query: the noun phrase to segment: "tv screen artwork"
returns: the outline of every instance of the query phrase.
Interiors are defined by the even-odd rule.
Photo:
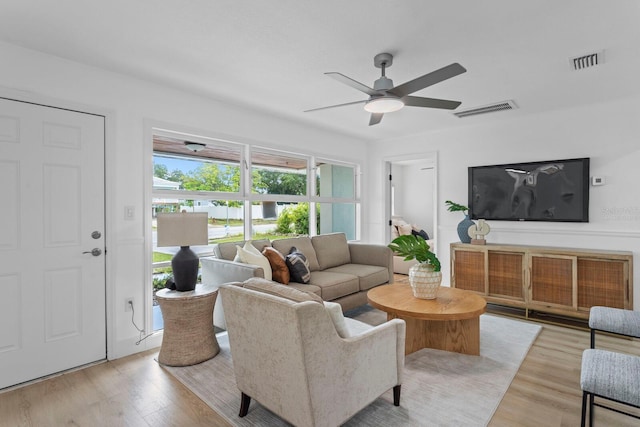
[[[469,178],[469,212],[472,219],[531,221],[588,222],[589,188],[589,158],[574,159],[472,167],[468,168]]]

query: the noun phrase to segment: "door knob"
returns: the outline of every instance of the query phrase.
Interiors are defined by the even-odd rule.
[[[101,255],[102,254],[102,250],[98,248],[95,248],[90,251],[84,251],[83,254],[91,254],[96,257]]]

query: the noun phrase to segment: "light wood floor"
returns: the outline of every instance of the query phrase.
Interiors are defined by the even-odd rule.
[[[0,394],[0,426],[176,426],[226,426],[230,425],[158,365],[154,360],[158,350],[149,351],[93,366]],[[544,325],[541,333],[531,349],[489,425],[494,426],[578,426],[580,421],[581,394],[579,384],[581,353],[588,345],[588,332],[552,325]],[[599,347],[640,354],[640,342],[598,335],[597,343]],[[638,420],[596,408],[596,423],[600,426],[639,426]]]

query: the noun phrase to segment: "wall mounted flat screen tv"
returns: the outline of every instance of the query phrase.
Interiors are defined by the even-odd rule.
[[[589,158],[572,159],[473,167],[468,167],[469,191],[469,215],[473,219],[527,221],[588,222],[589,192]]]

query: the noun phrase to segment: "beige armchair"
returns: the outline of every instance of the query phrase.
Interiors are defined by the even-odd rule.
[[[347,332],[342,329],[343,339],[339,334],[329,313],[322,302],[306,296],[293,295],[292,299],[274,295],[272,288],[266,293],[227,283],[219,289],[226,316],[231,352],[237,385],[241,393],[240,418],[247,414],[252,399],[292,424],[298,426],[336,426],[342,424],[385,392],[393,387],[394,405],[399,406],[401,381],[404,362],[405,322],[395,319],[375,327],[347,318],[343,319]],[[293,292],[305,293],[289,287],[287,297]]]

